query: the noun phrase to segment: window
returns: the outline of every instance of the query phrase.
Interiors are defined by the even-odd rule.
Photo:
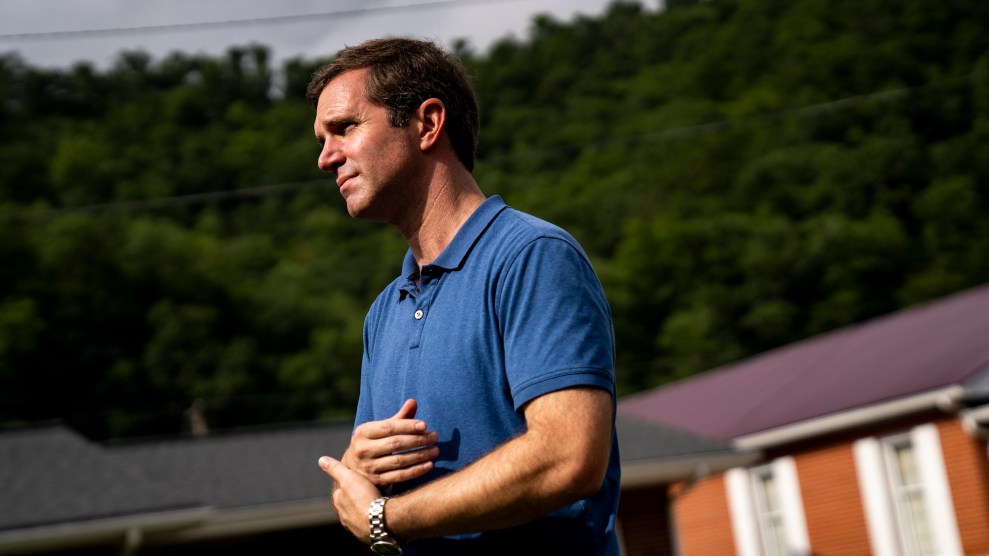
[[[739,556],[792,556],[809,554],[810,550],[795,461],[790,457],[782,457],[768,464],[750,469],[735,468],[726,473],[726,480],[736,551]]]
[[[933,424],[925,424],[914,428],[905,433],[881,438],[869,437],[856,441],[854,447],[856,466],[872,551],[877,556],[962,556],[962,550],[937,427]]]
[[[787,544],[784,525],[784,517],[777,487],[777,479],[774,475],[771,466],[764,466],[753,470],[751,473],[758,527],[760,533],[763,552],[766,556],[787,556]]]
[[[883,439],[882,441],[891,497],[904,554],[912,556],[929,556],[938,554],[931,533],[931,527],[927,515],[927,504],[925,500],[925,490],[918,466],[915,450],[908,434]]]

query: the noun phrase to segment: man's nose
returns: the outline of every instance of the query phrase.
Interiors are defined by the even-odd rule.
[[[338,147],[331,141],[326,141],[323,146],[318,157],[317,165],[322,171],[334,173],[344,163],[345,158]]]

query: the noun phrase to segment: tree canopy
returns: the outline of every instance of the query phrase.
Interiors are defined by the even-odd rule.
[[[876,0],[677,0],[658,13],[629,2],[614,3],[603,15],[566,22],[538,16],[525,40],[504,39],[482,54],[463,42],[456,48],[476,83],[483,116],[476,177],[486,193],[570,230],[590,253],[614,309],[620,393],[627,394],[984,282],[989,272],[989,4],[967,1],[882,3]],[[182,428],[183,412],[201,398],[212,426],[349,416],[357,398],[363,316],[372,299],[399,271],[405,242],[390,228],[349,219],[333,183],[318,172],[305,84],[323,60],[294,59],[274,69],[265,46],[247,45],[217,57],[176,54],[157,61],[142,52],[126,52],[106,71],[82,64],[64,71],[27,66],[14,52],[0,56],[0,424],[59,418],[96,438],[174,432]]]

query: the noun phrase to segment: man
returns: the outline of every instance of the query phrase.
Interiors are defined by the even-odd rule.
[[[334,480],[333,503],[344,526],[380,554],[502,554],[506,553],[619,554],[615,526],[620,472],[614,425],[614,341],[607,301],[587,258],[575,240],[559,228],[508,207],[497,195],[486,199],[472,176],[479,119],[474,91],[458,61],[429,42],[384,38],[344,49],[312,78],[307,95],[317,111],[313,129],[321,146],[318,167],[334,175],[350,216],[392,224],[409,244],[401,276],[382,292],[366,316],[360,399],[353,438],[340,461],[324,455],[318,463]]]

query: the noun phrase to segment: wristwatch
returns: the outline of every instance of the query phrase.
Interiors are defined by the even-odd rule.
[[[371,548],[374,553],[382,555],[396,556],[402,554],[402,550],[398,542],[388,533],[384,516],[385,502],[389,499],[386,497],[380,497],[371,502],[368,512],[370,527],[370,536]]]

